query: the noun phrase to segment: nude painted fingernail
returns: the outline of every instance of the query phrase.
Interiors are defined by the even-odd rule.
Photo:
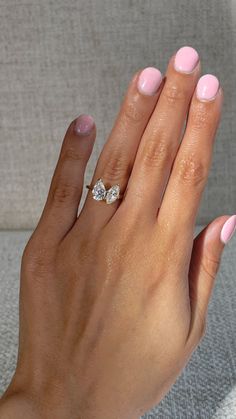
[[[221,231],[220,237],[221,241],[225,244],[229,242],[229,241],[232,237],[233,236],[236,229],[236,215],[232,215],[224,224]]]
[[[199,56],[196,50],[193,48],[189,46],[184,46],[178,50],[175,56],[175,60],[174,65],[175,69],[180,72],[188,73],[192,72],[195,68],[199,60]]]
[[[92,131],[94,126],[94,122],[93,118],[90,115],[82,114],[76,119],[74,129],[76,134],[81,135],[89,135]]]
[[[199,80],[197,84],[197,89],[196,91],[198,99],[203,100],[210,100],[214,99],[218,91],[219,87],[219,81],[216,76],[209,74],[204,74]]]
[[[157,92],[162,80],[162,75],[160,71],[157,68],[153,67],[146,67],[141,73],[139,77],[138,84],[138,90],[142,93],[146,95],[152,96]]]

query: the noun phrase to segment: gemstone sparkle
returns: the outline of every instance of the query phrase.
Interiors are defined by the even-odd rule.
[[[106,198],[106,203],[109,204],[113,203],[115,200],[119,198],[119,195],[120,189],[119,185],[115,185],[113,186],[107,191]]]
[[[106,189],[104,185],[104,184],[101,179],[98,179],[98,180],[95,184],[92,190],[93,198],[94,199],[98,201],[102,200],[106,198]]]

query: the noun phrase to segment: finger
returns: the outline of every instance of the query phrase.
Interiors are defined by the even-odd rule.
[[[140,72],[140,71],[135,74],[129,86],[112,130],[103,148],[98,160],[91,183],[93,185],[101,177],[107,189],[112,185],[119,184],[122,194],[125,190],[130,173],[132,169],[137,149],[144,130],[158,99],[161,87],[162,77],[159,70],[153,67],[149,67]],[[96,201],[93,196],[90,190],[86,197],[83,207],[79,216],[80,221],[84,215],[88,222],[89,216],[94,223],[94,214],[96,211],[96,227],[103,225],[110,219],[120,204],[120,200],[117,200],[108,206],[105,201]]]
[[[197,52],[192,47],[183,47],[170,59],[167,70],[165,84],[163,88],[158,102],[143,135],[136,157],[133,170],[128,183],[126,203],[130,208],[134,208],[142,217],[146,216],[156,218],[157,211],[160,204],[166,182],[175,156],[178,148],[190,101],[194,91],[200,72],[200,64]]]
[[[189,274],[189,283],[191,310],[191,322],[189,336],[190,341],[196,342],[201,338],[204,333],[205,328],[207,311],[216,276],[220,265],[221,257],[225,244],[229,242],[236,228],[236,215],[230,216],[220,216],[211,223],[195,238],[191,258]]]
[[[73,225],[77,217],[78,207],[82,193],[84,178],[84,174],[87,163],[92,151],[96,134],[96,128],[92,116],[83,114],[70,124],[65,135],[56,167],[54,172],[45,206],[38,225],[45,238],[49,236],[54,240],[61,240]]]
[[[191,103],[186,130],[180,147],[174,162],[170,177],[167,185],[157,219],[156,228],[157,236],[162,232],[167,238],[168,244],[177,257],[176,262],[180,264],[180,268],[184,264],[187,268],[190,261],[190,251],[186,254],[186,249],[191,250],[196,216],[200,201],[201,196],[206,182],[211,162],[215,134],[219,123],[220,118],[223,93],[219,85],[218,79],[212,75],[205,75],[199,79],[198,84]]]

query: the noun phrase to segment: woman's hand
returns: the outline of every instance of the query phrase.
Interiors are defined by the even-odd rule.
[[[40,220],[25,249],[22,260],[20,302],[20,336],[17,368],[11,383],[2,400],[1,417],[15,418],[13,411],[17,409],[17,418],[92,419],[130,419],[139,417],[161,400],[174,382],[204,333],[208,303],[224,244],[231,237],[236,221],[236,217],[223,216],[216,219],[194,240],[194,226],[201,196],[208,176],[215,134],[219,122],[223,95],[217,79],[211,75],[200,76],[200,63],[196,51],[186,46],[170,59],[165,80],[157,69],[149,68],[135,74],[130,84],[114,126],[99,158],[92,181],[102,178],[107,188],[118,183],[125,195],[111,204],[95,200],[90,190],[78,218],[77,213],[82,193],[85,169],[93,147],[96,129],[91,117],[83,115],[71,123],[66,133],[58,163],[52,181],[47,201]],[[183,127],[187,116],[187,122],[183,137]]]

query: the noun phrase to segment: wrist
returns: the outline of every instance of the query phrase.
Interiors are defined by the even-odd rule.
[[[0,419],[51,419],[52,417],[55,419],[83,419],[87,419],[86,416],[81,416],[79,408],[75,408],[73,401],[66,396],[66,391],[58,391],[58,387],[61,386],[57,383],[49,381],[43,387],[39,385],[38,388],[33,384],[26,384],[26,380],[18,379],[19,377],[15,374],[14,378],[6,391],[0,399]]]
[[[41,419],[36,407],[30,399],[20,392],[18,393],[4,394],[0,400],[0,418],[3,419]]]
[[[53,413],[53,418],[58,419],[91,419],[95,417],[98,419],[111,419],[119,418],[139,419],[139,416],[132,414],[127,414],[127,409],[120,410],[114,401],[109,404],[104,394],[96,396],[85,391],[80,391],[80,400],[78,400],[78,392],[72,397],[71,391],[68,391],[68,386],[54,380],[45,380],[44,385],[37,383],[26,384],[27,380],[22,378],[22,375],[15,374],[14,378],[6,391],[0,400],[0,419],[51,419]]]
[[[69,403],[66,403],[63,396],[60,401],[56,400],[49,400],[48,394],[42,394],[39,390],[36,395],[36,391],[29,388],[28,390],[18,389],[13,389],[9,387],[0,400],[0,419],[51,419],[52,417],[56,419],[68,419],[68,417],[75,419],[80,419],[80,416],[70,416],[70,408]],[[47,392],[50,393],[51,389]]]

